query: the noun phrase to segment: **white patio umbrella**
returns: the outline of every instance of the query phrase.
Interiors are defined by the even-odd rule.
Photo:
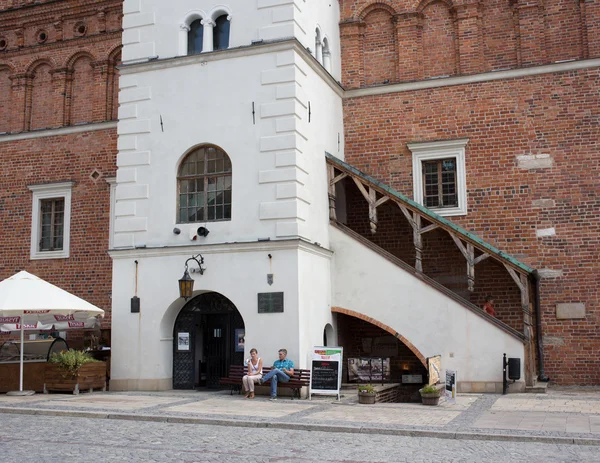
[[[0,331],[6,331],[19,330],[21,342],[20,355],[20,375],[19,392],[13,395],[31,395],[33,391],[23,391],[23,369],[24,331],[28,330],[92,328],[99,324],[99,319],[104,316],[104,311],[80,298],[69,293],[25,271],[22,271],[0,282]]]

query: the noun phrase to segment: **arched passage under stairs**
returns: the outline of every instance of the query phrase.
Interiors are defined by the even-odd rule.
[[[396,402],[419,401],[418,389],[427,381],[426,359],[413,344],[391,327],[363,314],[350,310],[338,307],[332,307],[332,312],[336,312],[339,344],[344,347],[344,355],[347,361],[343,364],[343,383],[350,383],[380,382],[398,384]],[[384,378],[381,378],[381,359],[383,359]]]

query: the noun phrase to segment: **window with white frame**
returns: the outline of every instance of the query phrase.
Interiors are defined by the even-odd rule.
[[[33,192],[32,211],[32,224],[30,258],[35,259],[69,258],[70,234],[70,219],[72,182],[59,183],[35,185],[27,187]]]
[[[465,166],[465,148],[469,140],[465,139],[419,143],[412,143],[406,144],[412,153],[414,200],[420,204],[443,216],[453,216],[466,215],[467,209],[466,175]]]

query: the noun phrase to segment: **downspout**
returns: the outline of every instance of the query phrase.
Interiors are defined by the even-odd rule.
[[[541,277],[538,271],[534,270],[532,275],[534,284],[534,300],[536,320],[536,337],[537,345],[538,367],[539,371],[538,380],[542,382],[547,382],[551,379],[545,375],[544,368],[543,342],[542,329],[541,310],[540,293],[540,281]]]

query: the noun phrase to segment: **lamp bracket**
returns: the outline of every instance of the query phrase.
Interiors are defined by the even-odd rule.
[[[203,255],[199,254],[191,257],[186,260],[185,264],[186,272],[188,269],[188,262],[190,261],[194,261],[198,264],[198,268],[192,268],[188,270],[192,273],[200,273],[200,275],[204,275],[203,274],[206,269],[202,267],[202,264],[204,264],[204,260]]]

